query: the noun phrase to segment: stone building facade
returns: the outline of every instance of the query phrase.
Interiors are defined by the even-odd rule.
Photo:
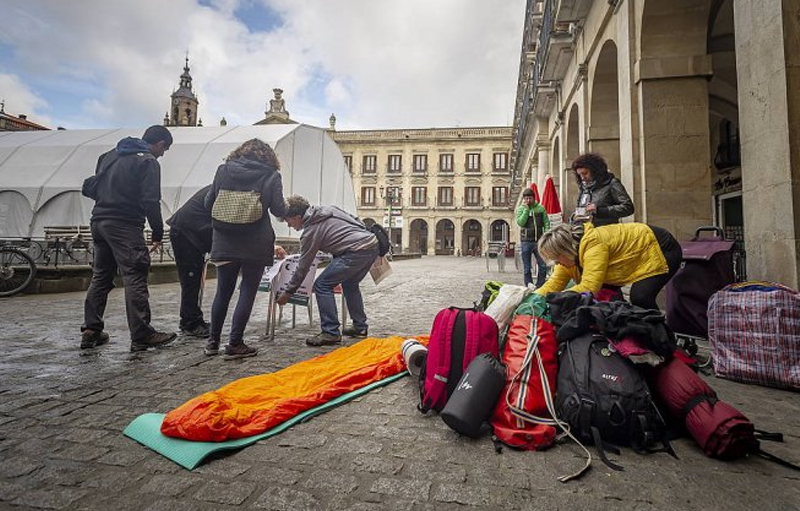
[[[698,226],[714,224],[739,241],[737,263],[748,278],[778,281],[795,288],[800,287],[800,25],[800,2],[783,0],[643,0],[575,1],[527,0],[514,123],[512,168],[529,182],[542,183],[548,174],[554,177],[566,214],[575,207],[576,183],[566,169],[576,155],[589,150],[603,154],[636,203],[634,219],[668,228],[681,239],[690,238]]]
[[[418,252],[430,255],[461,255],[485,253],[488,241],[514,241],[519,229],[513,229],[513,207],[519,190],[513,190],[509,160],[512,129],[508,127],[492,127],[335,131],[335,119],[332,115],[330,133],[342,152],[353,179],[359,216],[391,227],[391,238],[396,250]]]

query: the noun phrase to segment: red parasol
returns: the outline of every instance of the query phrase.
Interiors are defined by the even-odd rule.
[[[561,213],[561,209],[555,187],[551,176],[547,176],[545,184],[544,191],[541,202],[548,214],[556,214]]]
[[[535,182],[530,185],[530,189],[533,191],[534,197],[534,199],[536,203],[540,203],[541,201],[538,189],[538,187]]]

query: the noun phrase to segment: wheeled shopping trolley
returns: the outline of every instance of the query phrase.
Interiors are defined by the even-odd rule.
[[[707,312],[709,300],[714,293],[736,281],[734,269],[734,241],[725,240],[721,229],[713,225],[697,228],[694,239],[680,242],[683,252],[683,260],[679,270],[666,286],[666,320],[669,327],[680,336],[705,339],[708,334],[708,325]]]

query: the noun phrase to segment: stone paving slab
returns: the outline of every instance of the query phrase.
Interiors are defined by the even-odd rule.
[[[130,354],[121,290],[115,290],[109,300],[107,323],[111,344],[94,350],[78,349],[84,293],[20,296],[0,301],[0,342],[4,348],[0,370],[0,509],[181,511],[186,510],[496,510],[580,509],[584,511],[603,510],[723,509],[727,511],[800,509],[800,474],[756,458],[729,463],[707,459],[688,438],[674,442],[679,461],[662,454],[640,456],[626,449],[619,460],[627,470],[615,473],[599,463],[580,481],[562,485],[555,477],[583,465],[581,453],[575,445],[559,445],[545,452],[517,452],[506,449],[497,455],[489,438],[473,440],[457,436],[436,416],[423,416],[416,411],[417,390],[411,378],[401,379],[276,436],[239,451],[215,456],[191,473],[123,436],[121,431],[134,417],[147,412],[165,412],[193,397],[239,378],[279,369],[331,349],[306,347],[303,340],[317,331],[307,324],[305,310],[297,310],[297,328],[291,330],[287,313],[274,341],[261,340],[266,318],[266,296],[260,294],[245,339],[261,350],[257,357],[233,362],[202,355],[203,341],[181,337],[170,347],[145,353]],[[394,274],[378,287],[367,281],[362,285],[373,336],[427,334],[437,310],[450,305],[468,306],[477,299],[485,279],[521,284],[521,277],[509,263],[506,273],[487,273],[484,259],[427,257],[394,263]],[[741,410],[761,428],[785,433],[787,443],[764,446],[779,456],[800,462],[800,394],[708,378],[721,397]],[[154,326],[176,329],[179,289],[175,283],[150,287]],[[213,296],[214,282],[210,280],[206,296]]]

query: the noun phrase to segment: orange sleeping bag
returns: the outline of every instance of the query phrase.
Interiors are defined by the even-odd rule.
[[[188,440],[217,442],[246,437],[264,432],[300,413],[369,384],[397,374],[406,369],[401,353],[402,336],[383,339],[369,338],[352,345],[340,348],[321,356],[300,362],[276,372],[239,379],[217,390],[208,392],[192,399],[166,414],[160,430],[164,435]],[[427,343],[426,337],[421,342]]]

